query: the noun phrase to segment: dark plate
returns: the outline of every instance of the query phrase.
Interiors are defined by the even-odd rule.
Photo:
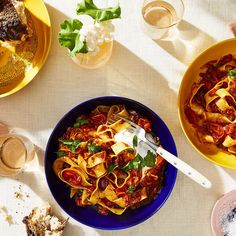
[[[53,196],[62,209],[70,216],[79,222],[91,227],[106,230],[114,230],[127,228],[138,224],[148,219],[161,208],[171,193],[176,180],[177,170],[169,164],[166,171],[166,176],[164,185],[161,191],[157,197],[153,202],[146,206],[141,207],[135,210],[126,210],[120,217],[114,214],[110,214],[106,216],[101,215],[89,207],[79,207],[75,204],[74,199],[70,199],[69,194],[70,193],[69,189],[54,173],[52,169],[53,162],[57,157],[55,152],[58,150],[58,139],[65,133],[67,128],[75,123],[77,117],[83,114],[88,114],[99,105],[105,105],[124,104],[126,108],[134,110],[146,117],[152,122],[152,131],[160,138],[162,146],[172,154],[177,155],[176,147],[172,136],[165,123],[161,120],[159,116],[147,107],[133,100],[122,97],[109,96],[105,97],[99,97],[84,102],[78,105],[68,112],[59,122],[54,129],[48,141],[45,154],[45,171],[47,182]]]

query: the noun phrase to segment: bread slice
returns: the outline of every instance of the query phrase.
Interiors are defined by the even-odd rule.
[[[25,10],[23,2],[20,0],[1,0],[0,3],[0,40],[3,41],[22,41],[26,38],[28,34],[27,23],[25,14]]]
[[[50,204],[43,204],[42,206],[34,208],[30,214],[29,216],[24,217],[23,222],[25,225],[26,223],[27,236],[61,236],[68,220],[68,219],[64,221],[59,220],[56,216],[52,215],[52,211],[50,206],[48,205]]]

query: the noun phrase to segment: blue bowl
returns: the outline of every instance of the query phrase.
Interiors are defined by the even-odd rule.
[[[52,167],[54,161],[57,157],[55,152],[58,150],[58,139],[66,132],[67,128],[75,123],[76,118],[82,114],[87,114],[97,107],[99,105],[105,105],[124,104],[129,109],[135,110],[140,114],[148,118],[152,123],[152,130],[160,139],[162,146],[172,154],[177,155],[176,147],[172,136],[166,125],[160,118],[160,117],[147,107],[138,102],[124,97],[107,96],[105,97],[99,97],[84,102],[78,105],[68,112],[59,122],[54,129],[48,141],[45,154],[45,172],[48,185],[53,196],[62,209],[70,216],[81,223],[94,228],[106,230],[115,230],[122,229],[134,226],[146,220],[158,211],[168,198],[172,191],[176,180],[177,170],[172,166],[168,164],[166,171],[166,175],[163,187],[155,200],[148,205],[139,208],[134,210],[127,209],[120,217],[114,214],[110,214],[106,216],[99,214],[95,210],[88,207],[78,207],[74,201],[74,199],[70,199],[69,194],[70,193],[69,189],[54,173]]]

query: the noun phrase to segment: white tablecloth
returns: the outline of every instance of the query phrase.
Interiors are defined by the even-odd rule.
[[[43,167],[43,152],[52,129],[65,112],[80,102],[93,97],[107,95],[119,95],[134,99],[152,108],[165,121],[173,135],[177,146],[179,157],[200,171],[212,181],[214,187],[210,190],[206,190],[183,175],[179,173],[175,187],[170,197],[158,213],[140,225],[125,230],[108,232],[87,227],[71,219],[65,231],[65,236],[78,236],[127,235],[192,236],[212,236],[210,223],[211,211],[214,204],[220,196],[236,187],[236,171],[217,166],[200,156],[187,141],[181,129],[177,115],[177,96],[180,83],[187,66],[199,52],[216,42],[233,36],[228,27],[229,23],[235,20],[236,0],[186,0],[184,17],[178,28],[177,34],[170,40],[154,41],[149,38],[141,31],[138,22],[140,12],[139,5],[140,1],[134,0],[121,0],[122,14],[122,19],[114,21],[116,26],[114,50],[110,62],[104,67],[97,70],[86,70],[76,66],[66,54],[66,50],[58,45],[57,38],[60,23],[66,18],[75,16],[76,0],[45,0],[52,21],[53,37],[51,51],[44,67],[32,82],[22,90],[10,96],[0,99],[0,120],[13,127],[16,131],[29,137],[39,147],[38,154],[39,163],[33,170],[27,171],[14,178],[0,178],[0,205],[4,205],[13,218],[13,224],[9,225],[0,217],[0,236],[21,236],[26,235],[24,226],[20,220],[42,202],[47,201],[52,205],[55,213],[63,217],[67,217],[54,200],[46,184]],[[13,193],[20,190],[22,194],[22,199],[16,199]]]

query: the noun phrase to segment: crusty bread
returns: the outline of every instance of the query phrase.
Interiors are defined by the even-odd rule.
[[[29,216],[24,217],[23,222],[26,226],[27,234],[29,236],[61,236],[68,220],[68,219],[64,221],[59,220],[56,216],[52,215],[52,211],[50,206],[48,205],[50,204],[44,204],[43,206],[37,207],[33,209]]]
[[[0,3],[0,40],[5,41],[23,41],[26,37],[27,39],[28,31],[27,24],[25,15],[23,2],[18,0],[1,0]]]

